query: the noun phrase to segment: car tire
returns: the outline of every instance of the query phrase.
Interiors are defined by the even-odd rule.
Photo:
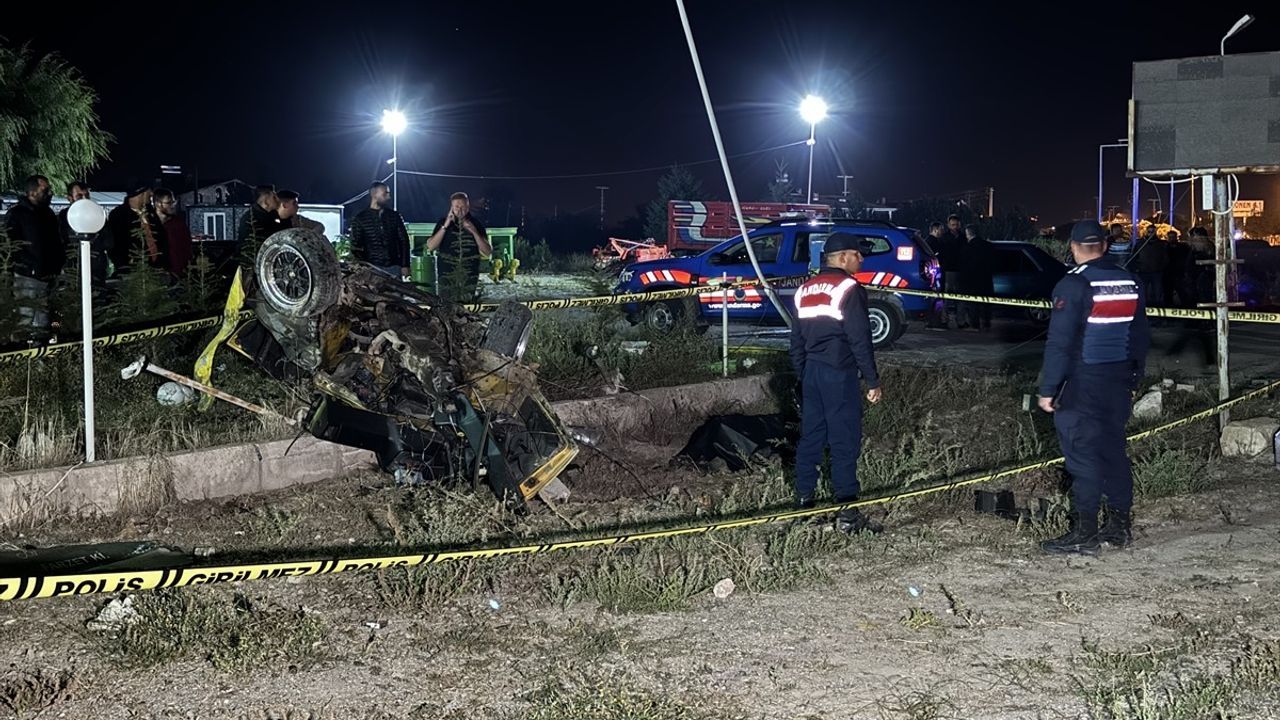
[[[276,313],[290,317],[303,318],[318,315],[334,305],[337,301],[341,283],[339,264],[333,245],[322,236],[307,229],[293,228],[274,233],[264,242],[257,255],[255,266],[257,284],[263,300]]]
[[[1026,313],[1029,320],[1038,325],[1046,325],[1049,323],[1052,311],[1050,308],[1028,308]]]
[[[483,342],[482,348],[519,361],[525,352],[531,332],[533,319],[532,311],[526,306],[513,301],[506,301],[501,304],[489,320]]]
[[[686,317],[694,317],[688,328],[697,333],[705,332],[709,325],[701,315],[697,298],[687,298],[647,303],[642,306],[640,320],[647,330],[661,334],[672,332],[683,323]]]
[[[644,325],[650,331],[662,334],[674,331],[681,323],[691,310],[690,303],[685,300],[675,300],[659,301],[646,304],[643,308],[641,318]],[[705,323],[695,323],[695,328],[705,329]]]
[[[889,346],[905,332],[905,318],[901,309],[892,302],[881,299],[871,299],[868,304],[868,311],[871,328],[872,341],[874,349],[881,349]]]

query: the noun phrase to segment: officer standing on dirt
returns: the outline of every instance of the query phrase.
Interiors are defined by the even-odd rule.
[[[802,405],[802,436],[796,450],[796,503],[802,509],[814,507],[816,486],[824,447],[830,447],[832,483],[835,503],[853,502],[858,496],[857,463],[861,448],[862,395],[861,381],[865,379],[868,389],[865,395],[869,402],[878,404],[882,395],[874,359],[866,290],[853,277],[863,263],[861,243],[855,236],[837,231],[827,237],[823,250],[824,266],[818,274],[798,288],[795,297],[796,316],[791,331],[790,357],[800,382]],[[856,508],[840,511],[836,523],[837,529],[850,534],[869,528],[868,520]]]
[[[1131,412],[1133,394],[1144,377],[1150,338],[1141,283],[1109,253],[1104,231],[1096,221],[1082,221],[1072,228],[1070,248],[1077,265],[1054,287],[1052,312],[1039,391],[1039,408],[1052,414],[1072,482],[1073,516],[1069,532],[1040,544],[1043,550],[1053,553],[1087,553],[1096,551],[1103,543],[1122,548],[1131,542],[1132,474],[1126,451],[1125,428]],[[1103,494],[1107,500],[1106,522],[1099,528],[1098,515]]]

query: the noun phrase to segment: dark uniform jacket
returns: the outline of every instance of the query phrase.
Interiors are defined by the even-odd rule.
[[[14,243],[13,271],[18,274],[39,279],[47,279],[59,274],[63,267],[66,255],[59,230],[57,217],[49,206],[33,204],[25,195],[7,213],[5,223],[9,240]]]
[[[849,274],[838,268],[824,267],[817,275],[798,288],[795,297],[796,315],[791,334],[790,353],[792,364],[798,376],[803,378],[806,362],[819,362],[837,369],[856,369],[871,389],[879,386],[879,380],[873,354],[866,290]]]
[[[273,233],[289,228],[290,224],[282,221],[275,211],[269,211],[255,203],[250,207],[250,211],[242,215],[237,230],[236,240],[238,250],[244,253],[251,253],[255,257],[257,250]]]
[[[1039,393],[1043,397],[1055,397],[1069,378],[1090,367],[1110,366],[1129,374],[1130,388],[1135,389],[1145,374],[1146,358],[1150,343],[1150,334],[1141,287],[1134,275],[1119,266],[1112,256],[1103,256],[1072,268],[1054,288],[1053,305]]]
[[[356,259],[380,267],[396,266],[407,267],[410,263],[410,242],[403,219],[397,211],[389,208],[378,210],[367,208],[356,215],[350,224],[351,250]]]

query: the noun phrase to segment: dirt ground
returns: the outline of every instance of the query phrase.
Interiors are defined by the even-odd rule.
[[[298,617],[323,625],[303,653],[280,658],[268,647],[257,664],[227,667],[217,660],[231,650],[203,648],[149,665],[111,641],[112,633],[85,628],[109,597],[87,597],[0,605],[0,706],[23,718],[584,718],[588,720],[711,718],[1269,718],[1280,701],[1280,478],[1271,467],[1218,461],[1207,493],[1141,502],[1135,546],[1089,558],[1043,557],[1034,544],[1049,529],[971,512],[967,492],[886,508],[883,535],[845,538],[819,526],[799,528],[825,554],[811,576],[781,591],[753,590],[751,576],[740,575],[736,592],[718,600],[707,583],[680,609],[624,611],[585,598],[551,597],[544,575],[642,559],[638,547],[505,564],[478,589],[437,603],[393,604],[375,575],[302,578],[182,591],[195,600],[233,603],[240,613],[270,610],[283,626],[302,628]],[[370,476],[243,500],[182,506],[150,517],[102,520],[31,529],[14,544],[148,537],[182,547],[213,546],[215,562],[252,548],[387,546],[404,531],[395,511],[415,498]],[[581,492],[557,514],[542,510],[496,531],[518,536],[683,513],[731,484],[780,482],[768,472],[705,476],[665,464],[677,447],[644,446],[591,455],[569,479]],[[633,479],[618,462],[652,479],[641,502],[620,500]],[[769,526],[746,531],[764,542],[797,529]],[[200,635],[195,618],[175,626],[173,633]],[[720,540],[710,536],[690,541],[709,551]],[[484,502],[472,499],[470,510],[485,515]]]

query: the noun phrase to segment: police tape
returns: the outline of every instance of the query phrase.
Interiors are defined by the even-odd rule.
[[[1062,464],[1065,459],[1061,456],[971,477],[907,490],[887,495],[821,507],[770,513],[680,527],[551,542],[486,548],[467,548],[417,554],[340,558],[215,566],[184,567],[159,570],[111,572],[0,578],[0,601],[21,600],[182,587],[231,582],[244,582],[286,577],[306,577],[341,573],[422,566],[449,562],[541,554],[557,551],[607,547],[616,545],[691,536],[814,517],[841,510],[873,506],[926,496],[993,481]],[[1280,388],[1280,380],[1180,419],[1128,436],[1126,441],[1134,442],[1202,420]]]
[[[222,323],[222,315],[127,332],[122,332],[93,338],[93,348],[102,348],[127,344],[164,337],[215,327]],[[0,366],[11,364],[24,360],[55,357],[79,351],[82,342],[77,340],[0,353]],[[241,312],[241,319],[253,316],[251,311]]]
[[[1048,300],[1037,300],[917,290],[866,286],[871,291],[970,302],[1050,310],[1053,304]],[[1216,311],[1196,308],[1172,308],[1148,307],[1145,314],[1151,317],[1212,320],[1217,318]],[[1280,324],[1280,313],[1232,310],[1228,312],[1228,320],[1234,322]]]
[[[558,309],[578,307],[598,307],[623,304],[659,301],[689,297],[710,293],[739,290],[759,284],[758,280],[746,279],[724,285],[717,280],[713,283],[691,287],[636,293],[557,299],[516,301],[533,309]],[[222,323],[224,317],[220,315],[195,320],[93,338],[93,348],[105,348],[216,327]],[[81,341],[70,341],[0,353],[0,366],[26,360],[55,357],[78,351]],[[770,278],[770,286],[781,287],[798,286],[808,275]],[[500,307],[498,303],[464,304],[465,309],[472,312],[490,312]],[[253,317],[253,311],[241,311],[240,320]]]
[[[515,301],[532,309],[560,309],[578,307],[597,307],[624,304],[651,302],[725,292],[726,288],[732,292],[760,284],[756,278],[741,280],[737,280],[724,284],[718,278],[704,285],[646,292],[557,299]],[[797,287],[811,276],[806,274],[800,275],[768,278],[771,287],[784,288]],[[481,304],[465,304],[464,308],[472,312],[483,312],[497,310],[499,303],[483,303]]]

